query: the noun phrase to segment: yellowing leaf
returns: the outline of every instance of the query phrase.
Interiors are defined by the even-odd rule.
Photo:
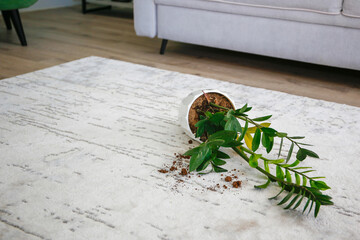
[[[245,135],[244,139],[246,144],[249,149],[252,149],[252,143],[253,137],[247,132]]]
[[[257,127],[250,127],[249,129],[248,127],[247,133],[253,134],[254,133],[255,133]],[[270,123],[261,123],[263,124],[259,124],[264,127],[268,127],[272,124]]]

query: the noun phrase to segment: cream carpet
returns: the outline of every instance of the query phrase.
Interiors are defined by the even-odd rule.
[[[255,88],[118,61],[95,57],[90,57],[42,70],[0,81],[0,239],[78,239],[268,239],[358,239],[360,235],[360,196],[359,190],[360,156],[360,108]],[[168,168],[176,158],[173,153],[182,153],[196,144],[188,144],[189,140],[177,123],[178,108],[182,98],[192,91],[211,88],[220,90],[230,95],[238,106],[248,103],[254,110],[250,112],[252,117],[273,114],[273,127],[293,135],[305,135],[307,142],[315,145],[312,149],[320,155],[320,159],[307,159],[303,164],[313,166],[332,188],[327,193],[332,196],[335,206],[323,206],[316,220],[312,214],[302,215],[300,210],[284,210],[268,199],[280,190],[274,185],[264,190],[255,190],[253,185],[265,182],[263,176],[235,155],[224,167],[228,169],[237,169],[236,173],[243,182],[241,188],[217,188],[216,184],[227,184],[220,174],[184,177],[175,172],[164,174],[157,171],[163,168]]]

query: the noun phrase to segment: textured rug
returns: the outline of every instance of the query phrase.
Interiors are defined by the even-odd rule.
[[[359,239],[360,233],[360,195],[359,191],[360,153],[360,112],[359,108],[250,87],[123,62],[96,57],[89,57],[84,59],[0,81],[0,239],[177,239]],[[182,98],[192,91],[209,88],[218,89],[230,95],[238,106],[248,103],[254,109],[251,116],[273,114],[273,127],[293,135],[306,135],[306,141],[315,145],[312,149],[320,155],[321,159],[307,159],[309,165],[313,166],[332,188],[326,193],[333,197],[335,205],[322,208],[316,220],[312,214],[302,215],[300,210],[284,210],[268,199],[280,190],[274,185],[264,190],[256,190],[253,186],[264,182],[262,175],[250,167],[242,160],[234,156],[225,167],[238,175],[242,183],[241,189],[218,187],[227,184],[220,174],[182,176],[176,171],[164,174],[157,170],[168,167],[177,159],[174,153],[182,153],[197,143],[189,144],[189,140],[177,123],[178,108]]]

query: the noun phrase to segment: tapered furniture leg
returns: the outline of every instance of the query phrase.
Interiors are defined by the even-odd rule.
[[[21,21],[20,14],[18,9],[14,10],[10,10],[10,17],[16,31],[19,39],[21,43],[22,46],[27,46],[27,43],[25,35]]]
[[[111,5],[107,6],[100,7],[89,9],[87,9],[87,2],[86,0],[82,0],[82,13],[85,14],[91,12],[100,10],[111,9],[112,6]]]
[[[162,42],[160,50],[160,54],[163,55],[164,55],[168,41],[169,40],[163,39]]]
[[[8,30],[11,30],[12,28],[10,19],[10,15],[9,11],[2,11],[2,15],[5,23]]]

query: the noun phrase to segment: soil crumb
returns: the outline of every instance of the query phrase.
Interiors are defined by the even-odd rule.
[[[240,181],[234,181],[233,183],[233,187],[236,188],[237,188],[241,187],[241,183],[243,182]]]
[[[167,173],[169,172],[165,169],[164,169],[157,170],[161,173]]]
[[[182,168],[180,174],[180,175],[184,176],[187,175],[187,171],[186,168]]]
[[[193,144],[193,141],[191,140],[188,141],[189,144]]]
[[[226,183],[227,182],[231,182],[232,181],[232,177],[228,176],[226,177],[225,178]]]

